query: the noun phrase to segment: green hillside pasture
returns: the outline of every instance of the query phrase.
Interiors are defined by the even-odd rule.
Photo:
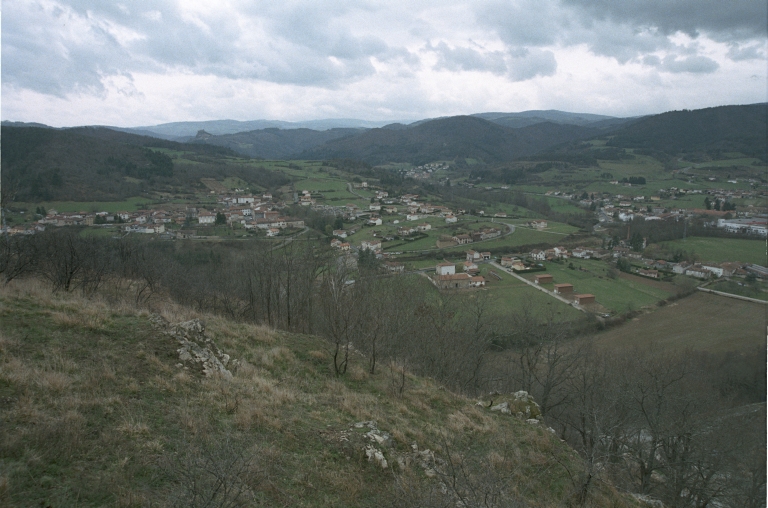
[[[648,156],[636,155],[634,159],[615,161],[600,160],[598,161],[601,172],[608,172],[612,174],[614,179],[619,180],[633,176],[644,176],[647,180],[658,179],[663,179],[669,176],[665,170],[663,164],[654,158]]]
[[[703,237],[689,237],[685,239],[663,242],[664,246],[674,249],[681,249],[688,252],[694,251],[701,261],[712,262],[719,262],[734,261],[758,264],[764,266],[768,265],[768,260],[766,254],[766,241],[757,239],[712,238]]]
[[[47,211],[54,210],[67,213],[84,211],[90,213],[102,211],[112,213],[124,211],[128,212],[149,207],[153,202],[145,197],[132,197],[122,201],[93,202],[57,201],[38,203],[14,203],[13,208],[25,208],[30,213],[34,212],[36,207],[42,205]]]
[[[707,289],[714,290],[761,300],[768,301],[768,284],[756,281],[749,283],[738,282],[734,280],[721,280],[713,284],[707,286]]]
[[[514,232],[510,235],[474,244],[458,246],[450,248],[451,251],[472,249],[477,250],[484,250],[508,247],[513,251],[515,247],[526,245],[540,244],[547,243],[545,244],[555,245],[562,242],[567,234],[534,230],[526,227],[516,227]],[[474,245],[478,248],[473,247]]]
[[[653,343],[658,348],[679,350],[690,349],[716,352],[737,351],[750,351],[757,347],[765,347],[765,325],[768,308],[765,304],[754,303],[716,295],[698,292],[693,295],[668,305],[655,311],[635,318],[623,325],[599,334],[595,338],[596,343],[606,348],[610,347],[624,349],[634,346],[643,346]]]
[[[756,158],[742,157],[737,158],[716,160],[703,163],[692,164],[695,169],[703,169],[708,167],[725,168],[736,166],[748,166],[753,167],[758,171],[762,165],[762,169],[765,170],[765,164]]]
[[[528,285],[503,271],[489,265],[480,265],[480,274],[484,276],[487,282],[486,287],[481,291],[487,291],[490,296],[490,309],[491,315],[501,319],[507,318],[527,306],[534,315],[542,319],[554,316],[556,321],[567,321],[579,319],[582,315],[578,310]],[[502,278],[501,282],[487,273],[492,270]]]
[[[659,301],[667,298],[676,292],[674,284],[651,280],[637,276],[624,274],[614,279],[607,278],[607,272],[610,267],[607,263],[595,260],[570,259],[561,263],[546,263],[546,273],[553,275],[554,283],[568,283],[573,284],[575,294],[593,294],[599,304],[615,313],[621,313],[654,305]],[[533,280],[536,274],[525,275],[529,280]],[[573,264],[575,269],[568,269],[569,262]],[[552,285],[545,285],[545,289],[552,289]]]

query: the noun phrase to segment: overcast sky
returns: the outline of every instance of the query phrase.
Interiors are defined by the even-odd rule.
[[[248,0],[2,0],[2,119],[65,126],[92,124],[136,126],[176,121],[226,119],[246,120],[273,119],[294,121],[327,118],[357,118],[369,120],[403,120],[480,112],[549,109],[622,116],[658,113],[670,110],[768,101],[768,8],[765,0],[360,0],[268,1]]]

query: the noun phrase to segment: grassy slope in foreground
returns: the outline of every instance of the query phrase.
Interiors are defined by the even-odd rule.
[[[577,455],[544,428],[476,406],[473,400],[448,392],[429,380],[408,375],[402,396],[393,391],[391,371],[382,365],[374,376],[364,372],[362,359],[355,356],[347,375],[337,379],[331,372],[326,342],[314,337],[286,334],[205,315],[208,333],[222,350],[241,362],[232,379],[203,377],[194,366],[180,367],[175,340],[153,327],[149,313],[70,295],[54,295],[30,282],[14,282],[0,289],[0,422],[0,505],[100,506],[195,505],[193,480],[202,493],[211,491],[214,479],[221,479],[231,492],[244,492],[247,506],[431,506],[427,496],[439,496],[439,475],[431,477],[413,456],[411,445],[435,450],[438,457],[460,460],[481,492],[490,485],[504,493],[506,503],[518,496],[530,506],[558,506],[566,504],[576,490],[572,479],[581,477]],[[374,419],[379,429],[392,435],[392,446],[383,448],[391,465],[385,469],[365,459],[363,429],[349,428],[353,423]],[[593,506],[633,506],[602,485],[591,500]],[[190,311],[168,305],[161,312],[171,323],[193,318]],[[404,468],[397,466],[397,456],[408,459]],[[458,486],[469,484],[459,477]]]

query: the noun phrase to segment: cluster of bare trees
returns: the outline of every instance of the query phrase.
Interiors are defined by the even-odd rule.
[[[764,357],[764,349],[755,350],[752,355],[726,355],[728,365],[724,365],[724,358],[690,351],[674,352],[651,345],[630,350],[613,350],[570,338],[566,330],[554,323],[536,323],[524,312],[516,317],[517,340],[510,349],[495,356],[486,370],[490,384],[502,390],[525,389],[535,396],[548,423],[582,455],[585,464],[584,475],[578,480],[585,503],[595,482],[607,480],[628,491],[659,498],[669,507],[743,506],[765,506],[765,366],[756,364],[752,359]],[[734,369],[741,373],[733,377]]]

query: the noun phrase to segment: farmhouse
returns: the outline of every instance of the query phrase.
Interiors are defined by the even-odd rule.
[[[529,223],[531,228],[539,229],[543,229],[547,227],[547,222],[542,220],[534,220]]]
[[[537,284],[545,284],[552,283],[553,281],[553,276],[549,274],[539,274],[541,275],[536,275],[535,278],[534,282]]]
[[[517,261],[519,260],[518,259],[514,257],[506,256],[502,256],[501,260],[500,261],[501,266],[506,267],[512,267],[516,260]]]
[[[438,276],[451,275],[455,274],[455,264],[448,262],[443,262],[436,265],[436,273]]]
[[[705,279],[710,278],[711,272],[705,269],[700,265],[697,264],[690,267],[685,270],[685,275],[686,275],[698,278]]]
[[[333,230],[333,236],[340,238],[346,238],[347,236],[347,234],[345,230],[341,229],[336,229],[338,230]]]
[[[465,234],[461,234],[452,237],[452,240],[456,242],[457,244],[462,245],[470,243],[472,243],[472,239],[469,235]]]
[[[422,223],[418,225],[417,226],[418,231],[425,232],[431,230],[431,225],[428,223]]]
[[[216,214],[209,212],[203,212],[198,214],[198,220],[199,224],[215,224]]]
[[[479,271],[478,265],[471,261],[465,261],[463,264],[463,271],[469,273],[475,273]]]
[[[554,284],[554,292],[558,294],[572,294],[573,292],[573,284],[561,283],[559,284]]]
[[[481,259],[481,256],[479,252],[473,250],[469,250],[467,251],[466,252],[466,260],[469,261],[476,261]]]
[[[375,240],[365,241],[365,240],[361,242],[361,250],[381,251],[382,246],[380,240]]]
[[[470,286],[473,287],[480,287],[485,286],[486,282],[484,278],[483,277],[478,275],[479,276],[474,276],[470,278]]]
[[[546,254],[545,252],[541,250],[535,249],[530,252],[530,256],[533,260],[544,261],[546,258]]]
[[[455,223],[459,220],[453,215],[446,215],[445,218],[445,222],[448,223]]]
[[[659,274],[658,270],[648,269],[639,269],[638,272],[640,275],[652,278],[658,278]]]
[[[473,278],[468,274],[464,273],[457,274],[439,275],[436,278],[436,284],[441,289],[461,289],[470,287]]]

